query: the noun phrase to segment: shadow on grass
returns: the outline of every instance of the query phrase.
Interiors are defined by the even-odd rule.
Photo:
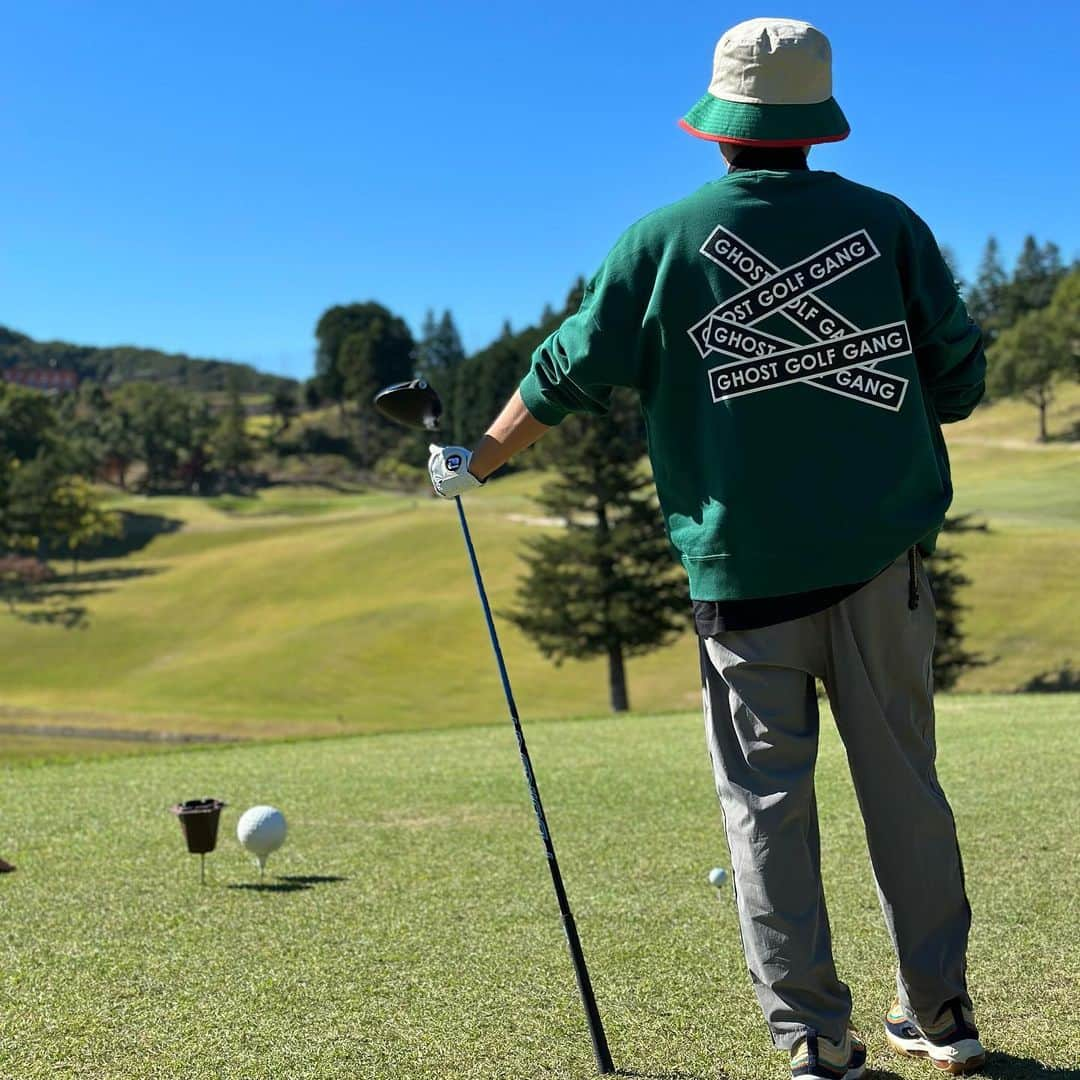
[[[988,1054],[986,1062],[973,1076],[991,1078],[991,1080],[1080,1080],[1080,1068],[1058,1068],[1047,1066],[1033,1059],[1016,1057],[1006,1054],[993,1052]],[[868,1069],[866,1076],[875,1080],[904,1080],[900,1075],[887,1069]]]
[[[987,1061],[980,1071],[979,1075],[1000,1080],[1080,1080],[1080,1068],[1062,1068],[1050,1067],[1030,1058],[1020,1058],[1007,1054],[991,1052],[987,1057]]]
[[[21,621],[33,625],[50,625],[59,626],[65,629],[84,629],[88,626],[87,608],[82,605],[43,605],[29,611],[12,609],[12,613]]]
[[[85,545],[78,553],[80,560],[112,559],[122,557],[143,549],[158,536],[178,532],[182,527],[184,521],[160,515],[123,510],[116,513],[120,520],[120,534],[115,537],[104,538],[92,545]]]
[[[88,608],[81,602],[84,598],[110,591],[112,584],[161,573],[161,567],[137,567],[79,571],[54,575],[50,580],[23,593],[15,602],[9,603],[8,611],[21,621],[33,625],[59,626],[65,629],[84,629],[89,625]]]
[[[264,881],[249,883],[238,883],[226,885],[230,889],[260,892],[283,893],[306,891],[317,885],[347,881],[345,877],[329,875],[285,875],[277,877],[275,881]]]
[[[1074,692],[1080,691],[1080,669],[1074,669],[1071,661],[1067,661],[1058,671],[1048,671],[1037,675],[1019,688],[1019,692],[1036,693]]]
[[[84,586],[100,586],[161,573],[161,567],[153,566],[138,566],[136,567],[118,567],[96,570],[82,570],[70,573],[57,573],[42,588],[43,593],[53,596],[71,596],[86,595],[108,590],[101,588],[88,588]]]

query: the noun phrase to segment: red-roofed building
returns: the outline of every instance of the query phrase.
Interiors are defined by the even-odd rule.
[[[4,381],[47,392],[58,393],[73,391],[77,389],[79,382],[78,374],[71,369],[48,368],[23,368],[7,368],[2,373]]]

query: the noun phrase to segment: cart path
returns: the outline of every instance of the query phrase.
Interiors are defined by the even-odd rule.
[[[179,744],[210,743],[232,743],[245,741],[245,737],[214,734],[202,734],[132,729],[120,729],[63,725],[37,724],[16,724],[0,723],[0,736],[7,735],[63,737],[139,742],[153,742]]]

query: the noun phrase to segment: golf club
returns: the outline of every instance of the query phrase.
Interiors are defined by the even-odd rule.
[[[517,741],[520,756],[545,851],[562,922],[587,1020],[598,1072],[605,1076],[615,1072],[590,980],[580,941],[567,897],[511,686],[461,499],[458,495],[455,502],[463,535]],[[442,406],[438,394],[424,379],[417,379],[386,387],[375,396],[374,403],[382,414],[403,425],[429,432],[437,432],[442,414]]]

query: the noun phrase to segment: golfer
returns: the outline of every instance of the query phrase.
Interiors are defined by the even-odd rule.
[[[898,959],[895,1000],[884,1018],[891,1046],[953,1074],[976,1070],[984,1061],[965,972],[970,916],[953,815],[936,775],[932,667],[936,612],[920,558],[933,549],[953,492],[941,424],[966,419],[983,394],[985,362],[979,330],[970,319],[930,229],[899,199],[807,165],[811,145],[845,139],[850,128],[832,93],[830,44],[822,32],[801,21],[754,18],[727,31],[716,46],[711,85],[680,123],[692,135],[718,144],[729,171],[684,199],[647,216],[626,230],[588,286],[579,310],[539,347],[518,390],[474,451],[452,446],[434,451],[428,465],[437,493],[450,497],[471,489],[570,413],[603,413],[615,386],[640,394],[658,496],[670,538],[688,574],[701,651],[707,739],[726,825],[746,962],[775,1046],[789,1052],[792,1076],[836,1080],[864,1075],[866,1048],[850,1028],[851,995],[835,969],[821,876],[814,778],[819,726],[815,679],[823,682],[851,767],[882,907]]]

